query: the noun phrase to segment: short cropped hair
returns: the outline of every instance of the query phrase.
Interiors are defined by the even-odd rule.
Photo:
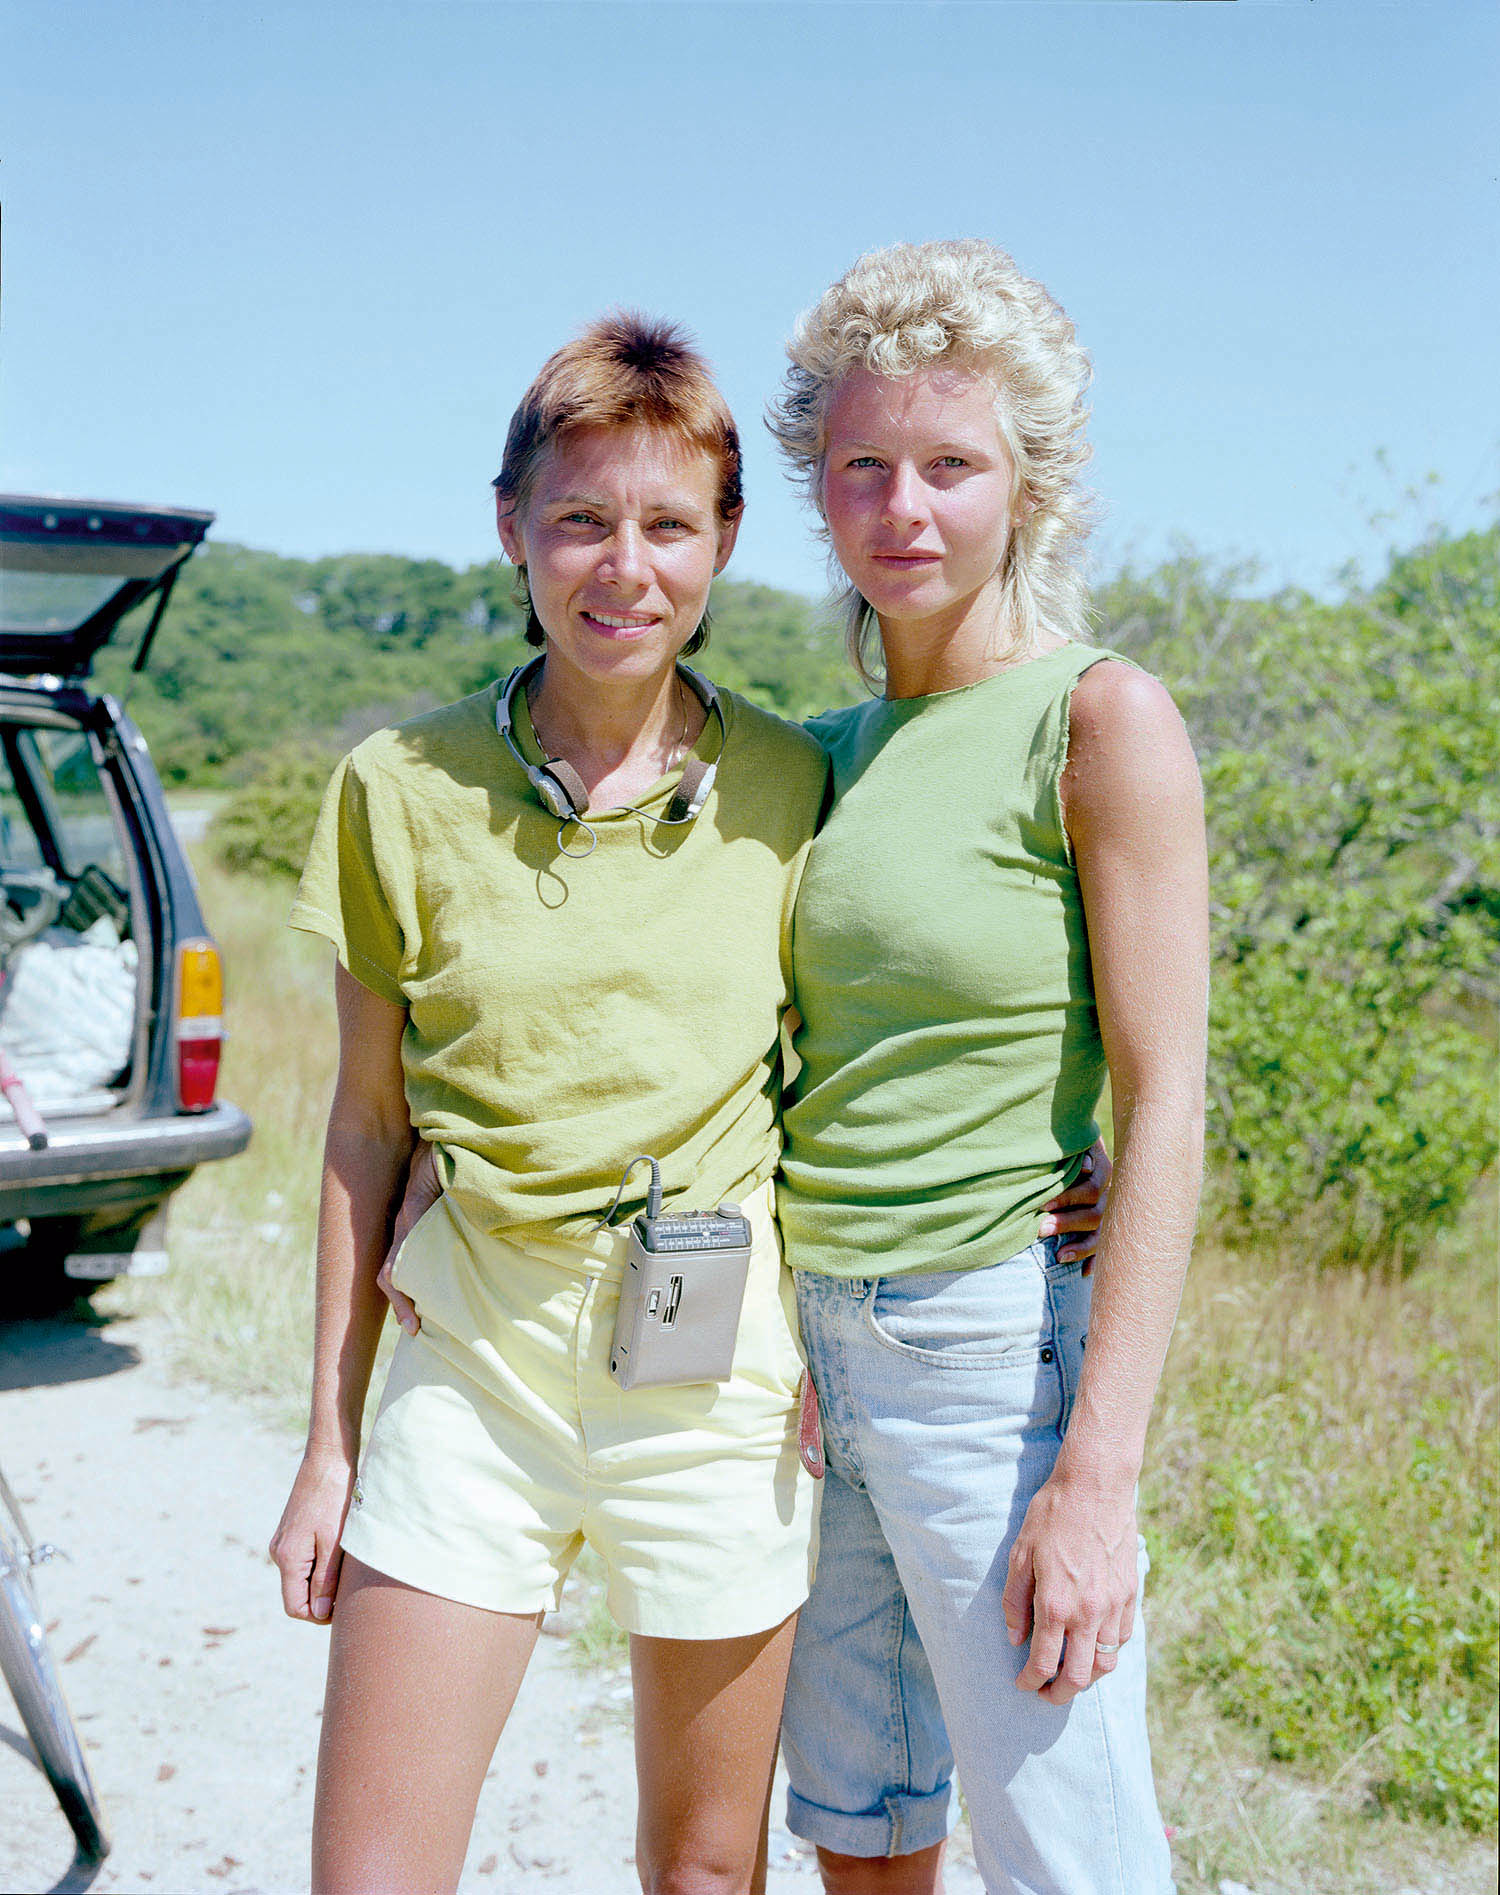
[[[902,244],[866,253],[802,316],[787,347],[790,363],[780,397],[768,410],[767,423],[814,507],[822,514],[827,410],[840,378],[860,367],[889,378],[943,365],[985,373],[995,384],[998,424],[1015,472],[1012,535],[1003,573],[1002,607],[1020,656],[1035,650],[1045,633],[1087,640],[1088,611],[1081,553],[1091,522],[1091,500],[1079,479],[1091,452],[1084,438],[1090,366],[1069,318],[1040,283],[1023,275],[1007,253],[981,239]],[[851,584],[842,593],[848,654],[866,684],[877,689],[878,630],[873,609]]]
[[[734,419],[706,361],[680,326],[631,311],[614,311],[598,319],[549,357],[526,391],[509,424],[501,470],[492,484],[510,513],[526,508],[548,451],[570,433],[585,428],[653,428],[676,437],[685,447],[705,452],[718,466],[717,510],[723,523],[735,520],[743,506],[741,445]],[[528,616],[526,640],[542,646],[546,635],[532,608],[528,590],[522,593]],[[701,649],[708,640],[708,614],[683,649],[686,656]]]

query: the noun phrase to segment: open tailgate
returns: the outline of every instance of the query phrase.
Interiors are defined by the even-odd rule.
[[[135,662],[142,665],[180,567],[203,539],[215,516],[212,512],[21,495],[0,495],[0,671],[23,675],[45,672],[68,678],[82,677],[125,615],[155,594],[156,606],[146,624]]]

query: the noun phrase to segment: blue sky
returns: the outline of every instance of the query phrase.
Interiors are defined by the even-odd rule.
[[[1103,561],[1154,558],[1182,536],[1215,555],[1258,557],[1270,579],[1317,584],[1379,543],[1367,517],[1432,472],[1443,485],[1398,527],[1479,519],[1499,483],[1495,361],[1500,10],[1492,6],[1053,0],[1053,4],[660,4],[419,0],[242,4],[241,0],[0,0],[0,158],[5,276],[0,328],[0,488],[212,506],[221,536],[296,554],[379,549],[465,562],[492,555],[489,480],[513,403],[546,353],[596,311],[620,303],[685,320],[714,360],[746,436],[750,508],[734,566],[741,576],[819,590],[823,561],[759,422],[793,317],[863,248],[897,239],[976,233],[1002,243],[1068,307],[1095,362],[1094,428]]]

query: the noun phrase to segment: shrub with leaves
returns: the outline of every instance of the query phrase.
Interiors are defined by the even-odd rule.
[[[529,655],[513,570],[497,560],[458,571],[438,562],[366,553],[303,561],[223,542],[211,542],[184,567],[146,673],[135,679],[127,669],[135,638],[128,633],[104,649],[95,671],[101,688],[126,693],[165,783],[219,785],[259,754],[269,729],[282,741],[332,742],[335,728],[354,718],[371,730],[370,707],[384,706],[388,722],[481,688]],[[713,636],[699,668],[790,718],[863,696],[834,634],[801,596],[747,582],[720,580],[713,589]]]
[[[1221,1235],[1284,1244],[1323,1261],[1414,1258],[1434,1232],[1452,1223],[1495,1151],[1493,1016],[1500,987],[1500,527],[1396,555],[1381,582],[1328,606],[1296,593],[1256,601],[1191,560],[1113,588],[1102,602],[1111,637],[1164,677],[1181,701],[1203,763],[1213,874],[1214,976],[1209,1095],[1209,1210]]]
[[[228,868],[259,875],[295,879],[300,875],[334,759],[332,754],[286,745],[264,753],[252,773],[219,812],[212,829],[212,843],[221,862]]]

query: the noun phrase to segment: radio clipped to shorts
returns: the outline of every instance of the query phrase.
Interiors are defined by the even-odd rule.
[[[635,1165],[649,1163],[653,1172],[646,1210],[632,1220],[610,1358],[610,1373],[623,1389],[727,1380],[731,1373],[751,1254],[751,1226],[738,1205],[726,1202],[710,1213],[661,1214],[660,1164],[652,1157],[635,1158],[622,1178],[616,1206]]]

